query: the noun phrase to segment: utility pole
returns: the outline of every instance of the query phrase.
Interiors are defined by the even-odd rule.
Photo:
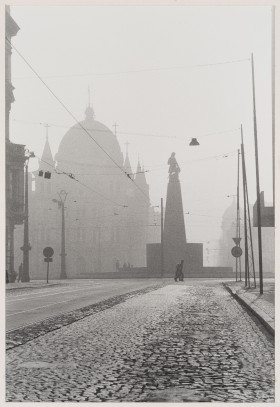
[[[275,5],[273,5],[272,8],[272,21],[271,42],[272,46],[271,53],[271,60],[272,88],[272,159],[273,169],[272,167],[273,173],[273,197],[274,219],[274,226],[275,224]]]
[[[99,224],[98,229],[98,271],[99,273],[102,272],[101,255],[101,227]]]
[[[255,93],[254,67],[253,52],[251,55],[252,81],[253,99],[253,107],[254,129],[255,152],[256,172],[256,181],[257,203],[257,217],[258,237],[258,241],[259,263],[259,270],[260,290],[260,294],[263,294],[263,280],[262,247],[262,243],[261,220],[261,209],[260,196],[259,173],[259,168],[258,149],[257,126],[256,114]]]
[[[244,204],[243,202],[244,208],[244,235],[245,255],[245,272],[244,270],[245,278],[245,286],[247,286],[248,282],[248,251],[247,230],[247,221],[246,200],[246,190],[245,169],[245,164],[244,149],[243,140],[242,125],[241,128],[241,132],[242,142],[241,147],[242,161],[242,165],[243,185],[243,194]]]
[[[67,279],[66,266],[66,259],[65,240],[65,203],[68,193],[62,190],[59,194],[61,206],[62,214],[62,220],[61,239],[61,271],[60,278],[63,279]]]
[[[239,242],[236,246],[240,247],[240,214],[239,195],[239,178],[240,156],[240,151],[238,148],[238,156],[237,175],[237,214],[236,233],[236,237],[239,238]],[[239,269],[239,278],[241,282],[241,262],[240,257],[236,258],[236,281],[238,281],[238,267]]]
[[[23,252],[23,262],[22,277],[21,281],[24,282],[29,282],[30,280],[29,269],[29,251],[31,250],[31,246],[29,240],[29,208],[28,193],[29,189],[28,182],[28,169],[29,159],[35,157],[34,153],[27,150],[27,154],[25,157],[26,161],[25,168],[25,192],[24,196],[25,200],[25,208],[24,231],[24,240],[23,245],[21,248]]]
[[[54,199],[51,200],[56,203],[57,203],[59,208],[61,208],[62,213],[61,232],[61,255],[60,253],[61,259],[61,269],[60,278],[63,279],[67,279],[66,266],[66,260],[65,239],[65,202],[68,194],[66,191],[62,190],[58,193],[60,200]]]
[[[256,288],[255,267],[253,247],[253,243],[251,225],[250,209],[248,193],[248,188],[246,170],[245,154],[243,138],[243,134],[242,125],[241,126],[241,139],[242,157],[243,179],[243,193],[245,194],[244,199],[244,224],[244,228],[246,236],[245,247],[245,258],[247,258],[247,267],[245,267],[247,277],[246,284],[250,289],[251,285],[250,278],[253,274],[254,288]],[[248,258],[250,253],[250,259]],[[249,231],[249,237],[248,234],[248,229]]]
[[[163,229],[163,198],[161,198],[161,277],[165,276],[164,275],[164,246]]]

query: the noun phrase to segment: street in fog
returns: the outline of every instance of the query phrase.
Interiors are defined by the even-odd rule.
[[[276,402],[274,354],[275,320],[275,174],[275,24],[279,11],[277,7],[231,6],[145,6],[134,3],[134,7],[108,4],[105,8],[92,4],[80,6],[6,5],[3,9],[5,16],[5,60],[6,242],[5,251],[6,303],[6,372],[5,401],[12,402]]]
[[[273,402],[274,398],[273,384],[274,354],[272,338],[257,320],[253,319],[236,301],[223,286],[221,282],[208,280],[166,284],[162,287],[140,295],[133,295],[112,306],[106,304],[106,309],[93,312],[90,316],[83,318],[72,313],[72,323],[56,328],[53,321],[49,325],[50,333],[44,332],[44,326],[38,326],[38,337],[32,340],[32,332],[27,330],[17,333],[20,346],[8,340],[10,348],[7,352],[7,401],[72,401],[159,401],[178,401]]]
[[[6,311],[7,315],[6,322],[6,330],[8,331],[16,329],[53,316],[58,315],[102,301],[112,297],[159,284],[160,280],[151,279],[141,280],[134,280],[70,280],[59,285],[57,281],[55,286],[25,290],[8,290],[6,302]]]

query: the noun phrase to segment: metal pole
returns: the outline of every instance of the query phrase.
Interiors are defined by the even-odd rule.
[[[102,267],[101,264],[101,234],[100,225],[98,228],[98,272],[102,272],[101,267]]]
[[[48,283],[49,269],[49,260],[47,263],[47,285]]]
[[[263,279],[262,256],[262,244],[261,221],[261,211],[260,196],[259,173],[258,147],[257,130],[256,110],[255,97],[255,92],[254,69],[254,63],[253,54],[251,54],[252,76],[253,103],[254,128],[255,153],[256,171],[256,181],[257,203],[257,208],[258,230],[258,241],[259,263],[259,270],[260,290],[260,294],[263,294]]]
[[[30,281],[29,270],[29,250],[31,249],[29,241],[29,211],[28,204],[29,206],[28,197],[28,168],[29,156],[26,160],[25,173],[25,209],[24,230],[24,241],[22,249],[23,251],[23,265],[22,282],[28,282]]]
[[[245,259],[245,286],[247,286],[248,282],[248,251],[247,230],[247,222],[246,201],[246,193],[245,172],[245,163],[244,150],[243,139],[243,135],[242,124],[241,126],[241,137],[242,141],[241,145],[242,165],[243,185],[243,189],[244,209],[244,231]]]
[[[10,260],[9,277],[9,281],[12,282],[13,282],[15,278],[14,261],[14,227],[15,227],[13,222],[10,222],[10,232],[9,230],[10,236]]]
[[[239,242],[238,246],[240,247],[240,208],[240,151],[238,148],[238,179],[237,194],[238,212],[238,224],[237,222],[238,227],[238,231],[237,236],[239,238]],[[238,260],[239,272],[239,279],[241,282],[241,258],[239,257],[236,259]]]
[[[240,214],[239,195],[239,183],[240,175],[239,177],[240,169],[240,151],[238,148],[237,157],[238,157],[237,160],[237,221],[236,219],[237,225],[237,233],[236,235],[239,239],[240,237]],[[241,261],[240,257],[237,257],[236,260],[236,280],[237,282],[238,267],[239,265],[239,278],[241,282]],[[240,247],[240,239],[239,242],[237,246]]]
[[[66,269],[66,260],[65,241],[65,218],[64,209],[65,211],[64,203],[65,202],[61,201],[62,209],[62,221],[61,248],[61,272],[60,277],[61,279],[65,279],[67,278]]]
[[[272,8],[272,24],[271,41],[272,45],[271,54],[271,60],[272,80],[272,154],[273,176],[273,199],[274,217],[275,215],[275,5],[273,5]]]
[[[239,233],[238,235],[239,229],[239,156],[240,152],[238,148],[238,157],[237,174],[237,213],[236,230],[236,237],[239,237]],[[236,281],[238,281],[238,262],[239,258],[236,258]],[[238,245],[239,247],[239,244]]]
[[[60,278],[63,279],[67,279],[66,266],[66,259],[65,240],[65,203],[68,193],[66,193],[63,189],[59,194],[61,207],[62,213],[62,219],[61,238],[61,271]]]
[[[251,246],[251,254],[252,262],[253,274],[254,284],[254,288],[256,288],[256,284],[255,269],[254,254],[253,247],[252,232],[251,228],[250,211],[248,193],[248,189],[246,171],[246,167],[245,168],[245,174],[246,192],[246,196],[248,211],[248,215],[249,231]],[[246,164],[244,165],[246,166]]]
[[[163,228],[163,198],[161,198],[161,277],[165,276],[164,275],[164,245]]]

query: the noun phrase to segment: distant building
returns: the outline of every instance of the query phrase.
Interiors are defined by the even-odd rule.
[[[271,206],[265,206],[264,196],[264,192],[263,190],[260,194],[260,198],[261,216],[261,226],[264,227],[274,227],[274,208],[271,204]],[[258,226],[257,205],[257,202],[256,202],[253,207],[253,226],[256,227]]]
[[[24,174],[25,152],[25,146],[23,145],[12,143],[10,139],[10,134],[9,117],[12,104],[15,100],[13,92],[14,90],[11,79],[11,62],[12,48],[9,42],[17,33],[19,28],[11,16],[9,6],[6,6],[6,30],[5,34],[7,39],[5,46],[5,135],[6,157],[6,270],[8,273],[10,282],[14,282],[16,275],[15,271],[14,258],[15,247],[14,234],[15,226],[23,224],[24,218]]]
[[[233,242],[233,237],[236,237],[236,200],[234,197],[229,207],[225,211],[222,216],[221,228],[222,232],[221,237],[219,241],[219,246],[217,260],[217,265],[221,265],[235,268],[235,262],[236,264],[235,258],[231,255],[231,250],[235,245],[234,240]],[[242,226],[240,232],[242,239],[240,245],[243,251],[243,231]],[[243,218],[241,211],[241,217]]]
[[[262,250],[263,272],[264,276],[267,274],[274,275],[275,271],[275,243],[274,212],[274,207],[271,205],[265,207],[264,194],[263,190],[260,195],[261,211],[261,220],[262,242]],[[258,232],[257,205],[257,201],[253,207],[253,244],[254,250],[256,254],[256,268],[258,271]]]
[[[232,238],[236,236],[236,200],[233,200],[231,204],[224,213],[221,226],[222,232],[219,244],[219,248],[218,265],[223,265],[233,267],[235,270],[236,259],[231,255],[231,250],[235,245],[235,244]],[[267,218],[262,216],[262,246],[263,268],[264,276],[269,277],[274,275],[275,271],[275,230],[273,226],[269,227],[269,215]],[[258,262],[258,231],[256,226],[255,228],[256,204],[254,207],[250,206],[251,225],[253,246],[254,259],[256,276],[258,280],[259,263]],[[244,272],[244,255],[245,251],[244,240],[244,226],[243,219],[244,221],[243,208],[240,208],[240,216],[241,220],[240,225],[240,233],[241,241],[240,246],[243,252],[241,259],[242,276]],[[270,207],[264,208],[269,210],[268,211],[271,215]],[[264,207],[263,194],[262,196],[263,207]]]
[[[135,172],[133,173],[128,155],[124,158],[116,136],[103,124],[95,120],[93,108],[88,106],[85,112],[85,120],[80,124],[89,131],[89,135],[77,123],[64,135],[54,159],[47,138],[38,170],[33,173],[33,185],[30,191],[30,206],[29,215],[30,241],[32,248],[30,252],[30,278],[44,278],[45,270],[42,251],[47,245],[54,248],[54,260],[50,267],[50,277],[59,278],[60,272],[61,234],[61,209],[54,200],[59,200],[58,194],[62,189],[68,193],[65,203],[66,245],[66,271],[68,277],[89,277],[94,273],[116,271],[117,262],[121,270],[124,263],[137,267],[146,266],[146,243],[152,240],[155,228],[149,226],[156,213],[150,205],[149,189],[143,169],[139,162]],[[43,172],[51,170],[51,180],[39,176],[39,171]],[[112,157],[116,164],[103,152],[99,145]]]

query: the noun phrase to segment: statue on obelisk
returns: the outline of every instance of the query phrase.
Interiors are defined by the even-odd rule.
[[[169,159],[168,158],[169,172],[169,177],[176,176],[178,177],[179,172],[181,171],[179,166],[175,157],[175,152],[172,152],[172,153]]]
[[[169,275],[174,275],[176,264],[185,259],[186,251],[186,238],[183,207],[180,182],[179,178],[180,168],[175,157],[174,151],[168,159],[169,171],[169,180],[167,190],[167,194],[165,211],[164,230],[163,237],[164,235],[164,257],[165,273]]]

